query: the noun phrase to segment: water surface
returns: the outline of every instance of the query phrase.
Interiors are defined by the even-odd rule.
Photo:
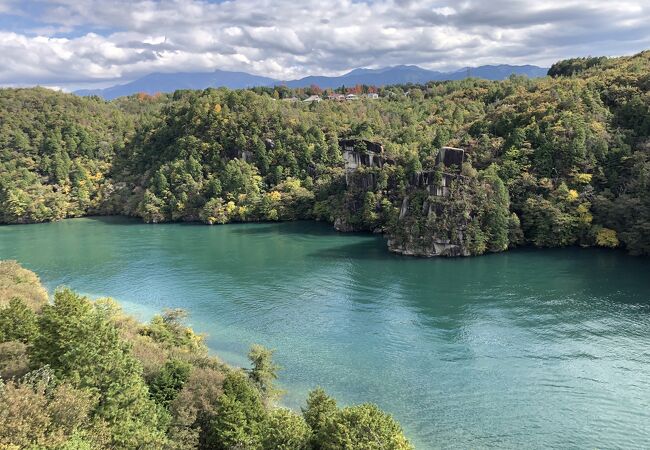
[[[127,310],[144,319],[168,306],[188,309],[192,326],[208,335],[208,346],[229,363],[243,365],[249,344],[260,343],[276,349],[287,406],[300,407],[309,388],[320,384],[343,404],[373,401],[394,415],[419,448],[650,448],[650,261],[617,252],[591,249],[523,250],[474,258],[424,260],[391,255],[380,236],[337,234],[327,225],[315,223],[253,224],[214,226],[173,224],[148,225],[124,218],[72,219],[57,223],[0,227],[0,259],[14,258],[38,273],[49,290],[63,284],[93,296],[113,296],[121,301]]]

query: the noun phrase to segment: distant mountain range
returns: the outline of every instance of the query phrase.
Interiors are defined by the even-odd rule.
[[[426,82],[464,79],[468,76],[492,80],[502,80],[513,74],[524,75],[533,78],[546,76],[548,69],[530,65],[519,66],[507,65],[489,65],[472,68],[466,68],[451,72],[432,71],[413,65],[400,65],[379,69],[356,69],[339,77],[311,76],[300,79],[285,82],[286,86],[294,88],[299,87],[306,87],[314,84],[324,88],[334,88],[342,86],[353,86],[357,84],[373,85],[377,86],[412,83],[417,84]]]
[[[400,65],[378,69],[355,69],[341,76],[330,77],[326,76],[310,76],[295,80],[285,81],[246,73],[217,70],[210,72],[153,73],[130,82],[102,89],[80,90],[74,93],[82,96],[97,95],[108,100],[141,92],[149,94],[172,92],[179,89],[204,89],[210,87],[224,87],[235,89],[263,86],[285,85],[291,88],[307,87],[311,85],[317,85],[322,88],[334,88],[362,84],[380,86],[395,84],[422,83],[433,81],[458,80],[468,76],[492,80],[502,80],[513,74],[534,78],[546,76],[548,69],[531,65],[487,65],[474,68],[466,68],[451,72],[432,71],[413,65]]]
[[[243,72],[236,72],[217,70],[213,72],[203,72],[193,73],[189,72],[169,73],[153,73],[125,84],[121,84],[103,89],[81,90],[73,92],[80,96],[97,95],[108,100],[141,92],[149,94],[173,92],[180,89],[204,89],[210,87],[227,87],[231,89],[239,89],[257,86],[272,86],[280,82],[271,78],[253,75]]]

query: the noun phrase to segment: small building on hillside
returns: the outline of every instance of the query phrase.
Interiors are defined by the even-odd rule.
[[[368,93],[364,96],[368,99],[379,99],[379,94],[377,93]]]
[[[355,94],[350,93],[352,94],[346,94],[345,99],[348,101],[352,101],[357,100],[360,98]]]
[[[322,101],[322,98],[318,95],[312,95],[310,96],[304,100],[303,101],[303,102],[310,103],[317,102],[317,103]]]
[[[346,96],[343,94],[333,93],[328,95],[328,100],[337,101],[344,101],[346,100]]]

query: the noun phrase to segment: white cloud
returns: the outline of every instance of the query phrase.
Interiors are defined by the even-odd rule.
[[[434,69],[449,69],[491,63],[535,64],[547,65],[560,58],[583,55],[633,53],[649,46],[650,0],[541,0],[534,2],[523,0],[377,0],[373,1],[331,0],[233,0],[217,3],[200,0],[124,0],[110,1],[88,0],[26,0],[22,1],[0,0],[0,30],[0,85],[45,83],[72,86],[118,78],[130,79],[154,71],[241,70],[286,79],[312,74],[336,74],[360,66],[378,67],[397,64],[415,64]],[[9,15],[28,19],[36,25],[22,30],[2,28],[9,20]]]

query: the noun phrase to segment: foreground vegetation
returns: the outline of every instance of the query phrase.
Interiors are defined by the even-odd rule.
[[[519,245],[546,247],[575,245],[624,246],[630,253],[650,255],[650,51],[626,58],[587,58],[562,61],[552,67],[547,78],[534,80],[515,77],[501,83],[474,79],[380,88],[381,99],[372,101],[303,103],[277,100],[311,92],[276,89],[182,91],[153,97],[138,95],[109,102],[96,98],[82,98],[40,89],[0,89],[0,221],[7,223],[38,222],[91,214],[127,214],[152,222],[199,220],[211,224],[236,221],[316,219],[339,223],[341,229],[383,231],[396,246],[418,251],[431,245],[431,238],[461,243],[469,254],[499,251]],[[452,197],[443,201],[411,186],[410,180],[420,171],[433,169],[437,149],[446,145],[466,148],[466,163],[455,170],[465,176],[451,188]],[[358,171],[358,182],[345,183],[342,154],[338,142],[341,138],[366,139],[382,143],[391,162],[382,167]],[[377,181],[368,187],[365,175]]]
[[[31,449],[81,450],[90,449],[351,449],[412,449],[395,420],[372,404],[340,408],[321,388],[311,391],[301,414],[274,405],[279,395],[274,385],[278,368],[271,360],[272,352],[260,346],[253,346],[250,351],[251,369],[232,368],[209,355],[202,338],[183,324],[181,310],[168,311],[144,325],[123,314],[112,299],[90,300],[67,289],[57,291],[51,304],[35,274],[10,261],[0,262],[0,450]]]

